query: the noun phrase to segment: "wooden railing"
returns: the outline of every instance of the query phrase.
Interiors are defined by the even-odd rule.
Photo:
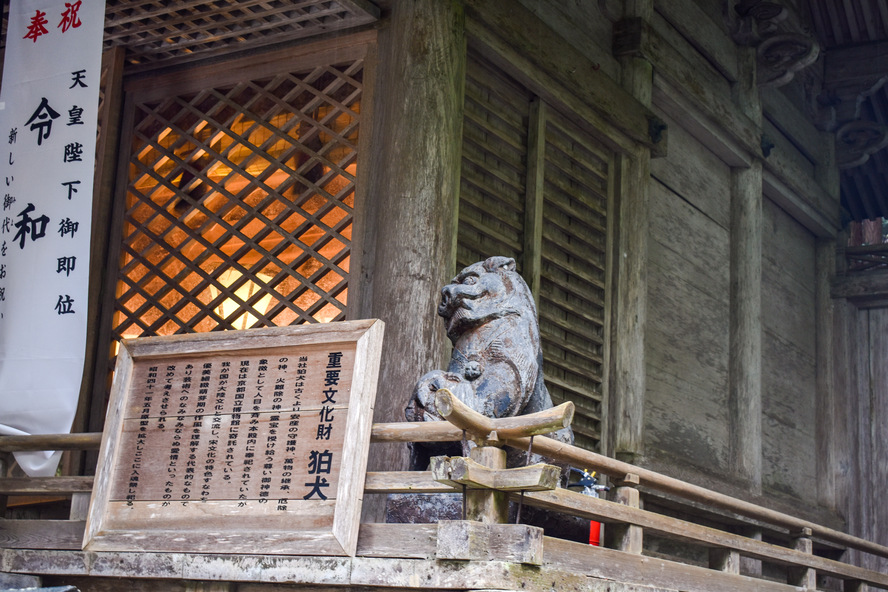
[[[888,243],[881,244],[845,247],[845,256],[847,263],[847,270],[850,272],[864,272],[888,269]]]
[[[559,488],[549,491],[508,492],[512,500],[548,510],[598,521],[611,531],[611,548],[601,548],[548,538],[544,542],[546,564],[590,576],[693,590],[737,589],[736,582],[750,580],[740,575],[740,557],[785,567],[787,584],[766,580],[754,580],[753,590],[815,590],[817,575],[829,576],[843,582],[845,590],[888,589],[888,575],[813,554],[814,541],[818,539],[888,559],[888,547],[579,448],[544,437],[533,438],[532,451],[555,460],[608,475],[616,486],[610,502]],[[79,549],[93,477],[54,477],[25,479],[0,478],[0,506],[7,496],[64,494],[72,497],[70,520],[0,520],[0,549]],[[749,518],[752,523],[789,533],[789,545],[774,544],[640,509],[639,488],[659,491],[706,507],[721,509]],[[433,525],[401,525],[363,524],[358,554],[373,557],[435,556]],[[466,433],[455,425],[444,423],[374,424],[372,442],[442,442],[463,440]],[[455,492],[460,490],[433,480],[431,472],[368,472],[364,492],[371,494]],[[46,436],[0,437],[0,459],[12,452],[28,450],[82,450],[99,448],[101,433]],[[708,567],[644,557],[643,539],[647,534],[710,549]],[[427,548],[416,549],[419,538],[408,539],[395,533],[402,529],[423,529]],[[503,443],[526,451],[531,444],[530,438],[502,438]]]

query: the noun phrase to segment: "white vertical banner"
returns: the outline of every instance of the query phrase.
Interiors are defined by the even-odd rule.
[[[70,431],[81,387],[87,326],[89,251],[105,0],[11,0],[0,104],[0,260],[0,435],[63,433]],[[18,453],[15,458],[30,476],[47,476],[55,473],[60,453]]]

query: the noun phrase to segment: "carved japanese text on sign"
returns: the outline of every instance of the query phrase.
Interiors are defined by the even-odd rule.
[[[116,407],[120,410],[113,452],[103,447],[103,455],[114,457],[103,492],[101,527],[92,537],[87,532],[87,548],[106,549],[108,525],[113,532],[110,548],[119,549],[123,531],[156,530],[158,550],[198,551],[205,543],[169,545],[161,533],[183,529],[206,529],[208,517],[216,520],[212,527],[222,532],[222,552],[300,553],[299,546],[308,544],[307,553],[343,551],[330,538],[318,547],[323,532],[335,530],[340,497],[349,505],[362,497],[353,463],[359,463],[361,480],[369,437],[368,393],[375,385],[366,372],[367,345],[360,339],[212,352],[195,352],[140,360],[134,349],[127,387]],[[282,333],[312,334],[306,327],[239,332],[251,336],[246,343],[254,344],[258,333],[276,338]],[[154,338],[134,342],[153,344],[164,342]],[[336,323],[348,327],[355,323]]]
[[[132,395],[123,424],[122,449],[133,451],[131,464],[119,466],[113,477],[112,500],[133,503],[139,501],[161,501],[164,508],[173,503],[216,500],[237,500],[240,508],[251,502],[272,504],[277,511],[285,511],[294,500],[335,499],[336,482],[342,447],[354,355],[354,346],[349,349],[310,348],[276,351],[274,356],[194,358],[141,366],[134,370]],[[160,472],[143,464],[146,456],[163,462]],[[147,481],[141,478],[146,468],[150,468]]]
[[[101,74],[101,52],[105,13],[103,0],[14,0],[9,3],[0,111],[0,284],[0,435],[49,434],[69,432],[78,406],[87,335],[92,203]],[[16,452],[17,463],[31,476],[54,476],[61,453]]]

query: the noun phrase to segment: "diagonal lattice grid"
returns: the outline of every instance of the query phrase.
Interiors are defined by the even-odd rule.
[[[363,61],[358,61],[269,77],[138,104],[136,109],[115,308],[114,330],[115,338],[224,330],[338,320],[346,317]]]
[[[179,61],[226,51],[235,46],[241,49],[312,36],[335,30],[341,30],[373,22],[378,16],[378,10],[372,3],[356,0],[183,0],[172,3],[161,0],[142,1],[128,0],[107,0],[104,39],[105,49],[119,45],[127,47],[127,61],[132,66],[148,66],[167,61]]]

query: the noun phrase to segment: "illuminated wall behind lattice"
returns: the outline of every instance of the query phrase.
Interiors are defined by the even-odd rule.
[[[333,321],[345,318],[352,235],[363,59],[185,93],[136,104],[113,329],[117,338]]]

